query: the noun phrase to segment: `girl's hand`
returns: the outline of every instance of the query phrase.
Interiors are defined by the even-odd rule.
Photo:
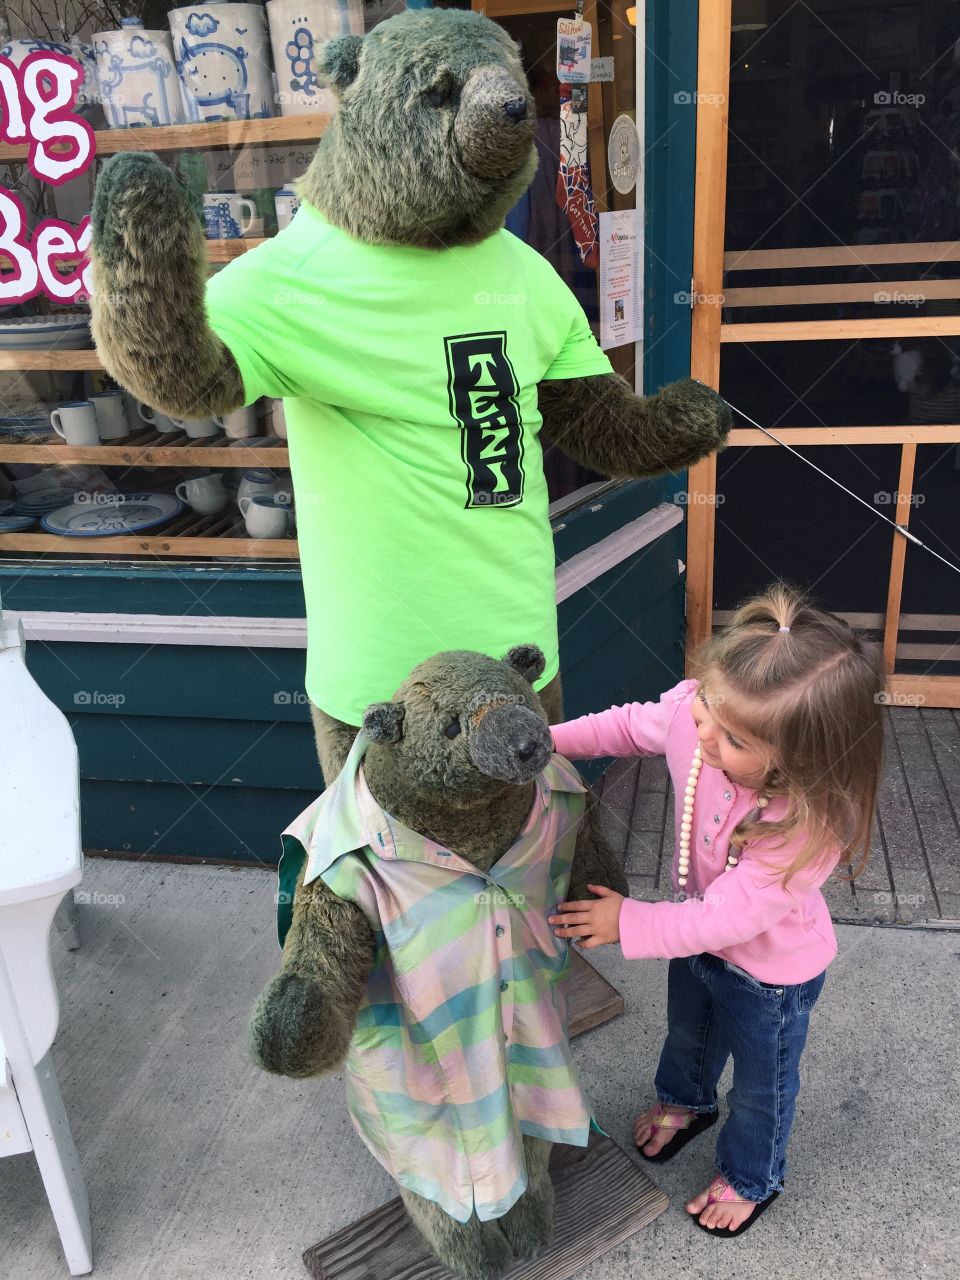
[[[553,930],[557,937],[580,939],[585,949],[619,941],[619,916],[624,896],[605,886],[589,884],[588,888],[591,893],[598,895],[597,899],[556,904],[557,910],[563,914],[548,917],[548,922],[558,927]]]

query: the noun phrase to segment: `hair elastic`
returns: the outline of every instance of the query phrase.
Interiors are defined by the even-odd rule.
[[[779,632],[790,632],[791,628],[788,626],[779,626]]]

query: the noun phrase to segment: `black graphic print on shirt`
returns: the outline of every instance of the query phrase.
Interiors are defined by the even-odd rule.
[[[518,401],[519,383],[506,353],[506,332],[489,332],[446,337],[445,343],[450,411],[461,430],[461,455],[466,467],[467,507],[498,507],[515,505],[523,499],[523,466],[522,424]]]

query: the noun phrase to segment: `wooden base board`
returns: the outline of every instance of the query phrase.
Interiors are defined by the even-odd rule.
[[[606,1022],[623,1013],[625,1004],[622,995],[578,952],[574,949],[568,988],[568,1021],[570,1038]]]
[[[556,1191],[555,1236],[549,1249],[533,1261],[517,1263],[506,1272],[501,1280],[566,1280],[653,1221],[668,1207],[667,1197],[617,1144],[607,1137],[593,1133],[588,1148],[555,1146],[551,1166]],[[408,1217],[398,1197],[308,1249],[303,1256],[307,1270],[315,1280],[457,1280],[429,1253]]]

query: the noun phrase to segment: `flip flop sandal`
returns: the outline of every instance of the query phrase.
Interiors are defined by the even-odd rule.
[[[780,1195],[781,1191],[774,1191],[763,1201],[755,1203],[756,1207],[750,1216],[735,1228],[721,1227],[714,1228],[703,1225],[699,1220],[699,1214],[692,1216],[697,1226],[708,1234],[720,1238],[733,1238],[747,1231],[760,1216]],[[709,1188],[707,1203],[701,1211],[711,1204],[736,1202],[741,1203],[747,1202],[748,1198],[740,1196],[722,1176],[718,1176]]]
[[[642,1157],[652,1163],[665,1163],[674,1157],[687,1143],[713,1125],[718,1117],[719,1112],[701,1113],[690,1111],[679,1112],[667,1110],[665,1104],[658,1102],[655,1106],[652,1122],[655,1129],[674,1129],[678,1134],[654,1155],[646,1155],[637,1143],[637,1150]]]

